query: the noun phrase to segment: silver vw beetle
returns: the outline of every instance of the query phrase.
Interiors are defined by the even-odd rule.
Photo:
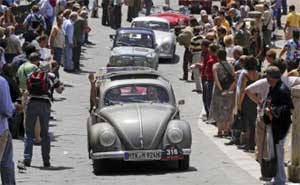
[[[126,70],[118,68],[107,68],[105,72],[98,76],[97,84],[98,103],[96,107],[92,110],[87,122],[88,148],[89,156],[93,161],[93,167],[96,174],[105,169],[103,162],[111,160],[136,161],[153,161],[158,160],[163,161],[178,160],[178,169],[185,170],[189,168],[189,156],[191,152],[192,139],[190,125],[185,121],[180,119],[179,111],[171,84],[157,72],[148,68]],[[183,99],[177,104],[184,104]]]
[[[132,27],[138,28],[136,27],[139,27],[148,28],[153,30],[155,34],[156,42],[157,43],[160,50],[159,55],[160,58],[163,58],[171,60],[175,57],[176,47],[176,38],[174,32],[171,31],[169,22],[165,18],[146,16],[148,17],[141,17],[135,18],[132,22]]]
[[[150,67],[154,69],[158,69],[159,49],[155,41],[155,35],[153,31],[149,29],[141,28],[121,28],[117,30],[115,35],[110,35],[111,39],[113,39],[113,46],[111,52],[110,60],[108,64],[109,67],[136,66]]]

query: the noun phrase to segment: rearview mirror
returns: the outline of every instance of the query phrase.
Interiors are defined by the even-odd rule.
[[[185,100],[179,100],[178,103],[178,105],[184,105],[185,104]]]

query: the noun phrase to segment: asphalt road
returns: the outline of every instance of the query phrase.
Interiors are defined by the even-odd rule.
[[[54,110],[53,115],[56,120],[51,122],[50,132],[52,137],[51,150],[51,163],[54,167],[49,170],[43,169],[41,155],[39,146],[34,146],[34,152],[32,166],[23,173],[16,172],[17,184],[30,185],[62,185],[66,184],[79,185],[113,184],[128,185],[136,184],[151,185],[165,184],[180,185],[200,185],[204,184],[215,185],[241,185],[239,184],[251,185],[262,184],[240,168],[230,159],[207,137],[202,132],[198,127],[199,118],[202,108],[201,95],[191,92],[195,84],[179,81],[182,74],[182,64],[183,48],[178,45],[176,53],[178,57],[173,63],[162,62],[159,67],[159,71],[170,80],[174,88],[177,100],[184,99],[186,104],[181,107],[181,112],[182,118],[190,122],[192,128],[193,140],[190,168],[187,172],[177,172],[173,164],[169,164],[157,162],[153,163],[117,163],[107,166],[109,171],[100,176],[94,175],[92,168],[92,161],[88,159],[87,149],[86,128],[86,120],[88,116],[89,102],[89,84],[87,76],[91,72],[95,72],[98,67],[105,66],[108,60],[110,52],[109,48],[111,45],[109,34],[114,32],[109,28],[101,26],[101,19],[90,19],[90,24],[92,29],[90,40],[96,43],[96,46],[89,48],[85,48],[81,62],[83,71],[79,74],[68,74],[61,71],[61,79],[66,85],[66,89],[63,95],[56,95],[56,98],[62,100],[54,103],[52,109]],[[14,151],[15,161],[22,160],[24,146],[22,141],[18,140],[14,140]],[[125,8],[123,8],[123,19],[125,23],[127,13]],[[162,4],[162,0],[156,0],[155,4]],[[171,3],[175,5],[176,2],[172,0]]]

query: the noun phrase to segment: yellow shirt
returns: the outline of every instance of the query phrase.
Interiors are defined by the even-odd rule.
[[[294,27],[300,27],[300,15],[295,12],[291,12],[287,15],[286,22],[287,22],[289,26]]]
[[[228,32],[230,30],[230,26],[229,22],[225,19],[221,22],[221,24]]]

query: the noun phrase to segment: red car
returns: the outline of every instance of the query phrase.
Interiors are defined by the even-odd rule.
[[[191,13],[200,13],[201,10],[206,10],[209,15],[211,13],[212,1],[213,0],[179,0],[179,5],[187,6],[190,7],[191,11]]]
[[[192,17],[191,16],[187,16],[182,14],[178,12],[163,12],[161,13],[160,13],[152,15],[152,16],[161,17],[167,19],[169,22],[171,27],[175,27],[175,26],[179,25],[179,23],[181,20],[183,25],[188,25],[189,21]]]

